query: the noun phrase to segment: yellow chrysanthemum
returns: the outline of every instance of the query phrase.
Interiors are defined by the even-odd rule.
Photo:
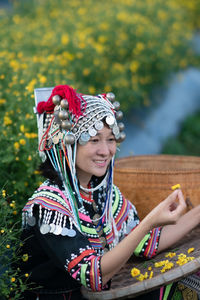
[[[136,268],[133,268],[131,271],[131,273],[132,277],[136,277],[136,276],[140,275],[140,270]]]

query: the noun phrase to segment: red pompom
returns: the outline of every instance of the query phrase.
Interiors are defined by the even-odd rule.
[[[81,95],[76,93],[76,90],[75,90],[71,87],[67,85],[58,85],[60,86],[56,86],[52,91],[51,95],[47,101],[45,102],[39,102],[37,106],[37,110],[39,114],[43,113],[44,111],[48,112],[52,112],[53,111],[55,106],[53,102],[52,101],[52,97],[55,95],[59,95],[62,99],[66,99],[68,101],[69,107],[69,111],[75,115],[77,117],[78,117],[83,114],[81,110],[85,111],[86,106],[86,102],[81,96]]]

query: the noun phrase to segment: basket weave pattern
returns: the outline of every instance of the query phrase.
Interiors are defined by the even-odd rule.
[[[132,202],[136,206],[140,219],[143,219],[159,202],[163,200],[172,192],[171,187],[176,184],[180,184],[185,198],[194,206],[200,203],[200,157],[190,156],[162,155],[142,155],[140,156],[132,156],[116,159],[114,173],[114,182],[120,189],[124,196]]]

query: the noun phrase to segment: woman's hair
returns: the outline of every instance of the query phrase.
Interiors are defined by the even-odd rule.
[[[45,177],[45,178],[50,180],[52,183],[58,185],[60,189],[61,188],[63,184],[62,185],[62,180],[60,175],[59,172],[56,171],[52,165],[47,155],[47,159],[43,162],[40,164],[38,169],[41,173],[41,175]]]

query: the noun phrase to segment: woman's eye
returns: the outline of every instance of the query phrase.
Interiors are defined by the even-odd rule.
[[[93,143],[97,143],[98,141],[98,139],[91,139],[90,141]]]

